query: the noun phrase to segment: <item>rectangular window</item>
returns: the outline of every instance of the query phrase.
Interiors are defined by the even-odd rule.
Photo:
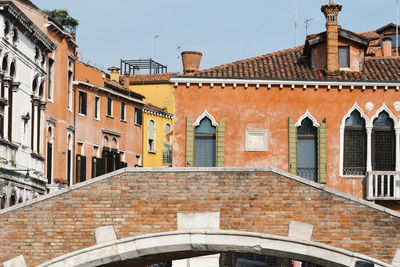
[[[126,104],[125,102],[121,102],[121,119],[122,121],[126,121]]]
[[[87,113],[87,93],[82,91],[79,91],[79,114],[84,115],[88,114]]]
[[[53,100],[54,84],[54,60],[50,58],[48,60],[48,96],[47,96],[49,100]]]
[[[68,76],[67,93],[67,108],[72,111],[72,83],[73,75],[72,71],[68,71]]]
[[[100,118],[100,98],[99,96],[95,96],[95,110],[94,115],[95,113],[95,119],[99,120]]]
[[[142,109],[135,107],[134,116],[134,123],[138,125],[142,125]]]
[[[350,47],[348,46],[339,46],[339,67],[349,68],[350,66]]]
[[[107,116],[113,117],[112,116],[112,105],[113,103],[112,104],[112,99],[113,98],[109,97],[107,99]]]

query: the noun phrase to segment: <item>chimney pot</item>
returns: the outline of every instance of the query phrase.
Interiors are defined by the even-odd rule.
[[[113,67],[108,68],[108,69],[110,72],[110,78],[111,80],[119,83],[119,72],[120,68],[112,66]]]
[[[392,55],[392,44],[391,40],[387,38],[388,39],[384,39],[382,44],[383,56],[386,57],[391,57]]]
[[[202,54],[201,52],[191,51],[185,51],[181,53],[183,66],[183,72],[186,73],[190,73],[195,72],[199,70],[200,62],[201,62]]]

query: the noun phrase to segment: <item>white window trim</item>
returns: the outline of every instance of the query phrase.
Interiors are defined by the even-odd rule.
[[[155,121],[151,118],[148,120],[147,131],[147,148],[149,153],[156,153],[156,137],[157,133],[156,129],[156,125]],[[152,120],[154,124],[153,140],[152,138],[153,142],[153,145],[154,149],[152,150],[150,149],[149,142],[150,138],[149,137],[149,133],[148,128],[149,130],[149,125]]]
[[[217,121],[215,119],[207,110],[206,108],[203,113],[199,116],[193,124],[194,127],[196,127],[200,125],[201,120],[205,118],[206,117],[211,120],[212,126],[217,127],[218,125]]]
[[[107,147],[110,148],[111,147],[110,144],[110,139],[108,135],[104,135],[102,139],[102,145],[103,147]],[[107,139],[107,143],[106,146],[104,140]]]
[[[87,114],[86,114],[81,113],[79,109],[80,109],[80,100],[79,96],[80,92],[85,93],[86,95],[86,113],[88,112],[87,97],[88,96],[87,92],[86,92],[82,90],[78,90],[78,115],[81,116],[86,117]]]
[[[93,155],[97,158],[99,158],[100,154],[100,146],[98,145],[93,145],[93,151],[96,151],[97,148],[97,153],[93,153]]]
[[[112,97],[107,97],[107,111],[106,116],[110,118],[113,118],[113,111],[114,99]],[[108,99],[110,98],[111,100],[111,109],[110,107],[111,111],[111,114],[108,114]]]
[[[295,125],[296,127],[300,127],[302,122],[305,118],[309,118],[313,123],[313,126],[319,128],[320,126],[320,125],[315,118],[309,111],[308,108],[305,113],[300,117]]]
[[[51,75],[48,76],[48,81],[47,79],[48,84],[47,84],[49,88],[49,78],[51,81],[51,85],[49,89],[48,87],[48,91],[50,91],[50,95],[51,96],[47,95],[47,100],[52,103],[54,103],[54,85],[55,61],[53,57],[53,56],[48,58],[48,70],[50,73],[50,67],[49,60],[51,59],[53,62],[52,66],[52,70]]]
[[[127,106],[126,102],[121,101],[121,111],[122,109],[122,103],[124,103],[124,118],[123,119],[121,118],[122,123],[123,122],[127,122],[126,113]]]
[[[98,121],[102,120],[100,119],[101,115],[100,110],[101,102],[100,104],[101,99],[100,101],[100,96],[95,95],[94,98],[95,98],[94,105],[95,103],[94,109],[95,109],[94,111],[96,110],[96,105],[98,104],[97,109],[97,118],[96,116],[96,112],[94,112],[94,119]],[[98,99],[98,103],[97,103],[96,102],[96,98]]]
[[[47,125],[47,136],[49,132],[48,133],[49,128],[51,129],[51,133],[52,133],[50,140],[50,142],[51,144],[54,145],[54,127],[55,127],[54,123],[50,122],[48,122]],[[51,168],[51,175],[52,179],[51,180],[51,184],[55,183],[54,182],[54,146],[53,146],[52,147],[52,154],[51,163],[52,161]],[[48,155],[47,146],[47,141],[46,143],[46,151]],[[48,175],[47,172],[47,165],[46,168],[46,176]],[[47,154],[46,157],[47,159]]]
[[[74,175],[73,175],[74,157],[73,143],[74,141],[74,134],[72,131],[68,130],[67,131],[66,143],[68,144],[67,153],[69,149],[71,152],[71,163],[70,170],[71,178],[69,186],[71,186],[73,183]],[[68,160],[65,161],[66,166],[65,171],[66,169],[65,178],[68,179]],[[68,136],[72,137],[71,138],[69,144],[68,141]],[[68,158],[68,152],[66,155],[67,155]]]
[[[78,149],[80,144],[81,146],[82,144],[82,149],[81,154],[78,155],[84,156],[85,152],[85,148],[84,143],[83,141],[77,141],[77,151]],[[79,151],[78,151],[76,153],[77,155]]]

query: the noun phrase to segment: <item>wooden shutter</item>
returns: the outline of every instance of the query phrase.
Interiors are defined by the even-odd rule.
[[[291,118],[289,118],[288,121],[288,161],[289,165],[288,168],[289,172],[293,174],[297,174],[297,128]]]
[[[217,126],[216,133],[216,167],[224,167],[225,146],[225,118],[222,118],[220,121],[219,125]]]
[[[92,161],[91,176],[92,178],[96,177],[97,169],[96,170],[97,165],[96,167],[97,163],[97,159],[96,157],[92,157]]]
[[[193,127],[192,122],[188,117],[186,120],[186,166],[189,167],[193,167],[194,165],[194,125]]]
[[[81,156],[81,168],[80,172],[81,170],[80,181],[82,182],[86,181],[86,158],[85,156]]]
[[[123,165],[122,165],[120,160],[121,158],[119,153],[115,153],[114,156],[115,154],[115,170],[117,170],[123,167]]]
[[[326,123],[325,118],[318,129],[318,182],[321,183],[326,183],[327,181],[327,138],[326,127]]]
[[[105,159],[104,157],[102,158],[97,158],[96,161],[96,177],[105,174]]]
[[[81,157],[80,155],[76,155],[76,181],[77,183],[81,182]]]

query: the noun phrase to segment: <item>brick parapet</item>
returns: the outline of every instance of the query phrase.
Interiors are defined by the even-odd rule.
[[[129,168],[88,181],[65,190],[23,205],[0,212],[0,263],[23,254],[29,266],[34,266],[64,254],[95,245],[94,230],[100,226],[113,225],[118,239],[130,237],[140,234],[164,232],[177,230],[177,213],[194,212],[220,212],[220,228],[226,230],[237,230],[287,236],[290,222],[297,221],[314,225],[312,240],[367,255],[390,263],[400,245],[400,214],[355,198],[287,173],[270,168],[214,168],[210,169],[196,168],[140,169]]]

